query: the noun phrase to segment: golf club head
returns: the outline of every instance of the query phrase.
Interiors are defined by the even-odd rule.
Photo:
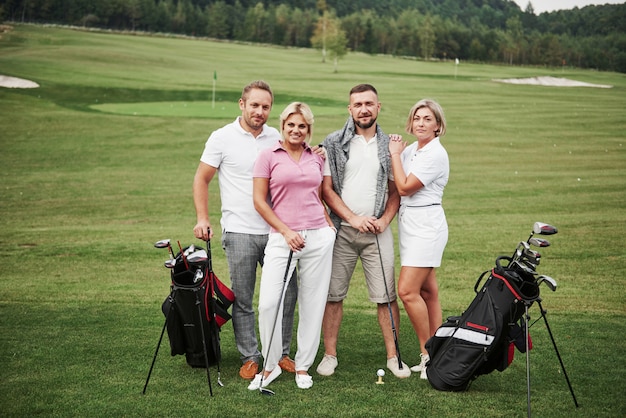
[[[527,263],[523,261],[516,260],[510,263],[510,267],[516,266],[525,272],[532,275],[536,274],[535,268],[532,268],[532,266],[527,265]]]
[[[186,257],[190,254],[195,252],[195,247],[192,243],[186,250],[185,248],[184,254]]]
[[[550,246],[550,242],[544,239],[534,237],[529,239],[529,244],[541,248]]]
[[[527,249],[529,250],[524,251],[523,257],[525,260],[537,265],[540,263],[541,255],[540,253],[531,249]]]
[[[552,235],[557,233],[558,232],[557,228],[551,225],[545,223],[539,222],[535,222],[534,226],[533,227],[533,233],[541,235]]]
[[[542,275],[537,278],[537,284],[540,285],[541,283],[545,283],[552,291],[556,291],[557,285],[557,284],[556,280],[551,277],[543,275]]]
[[[512,261],[520,260],[526,251],[530,250],[530,247],[528,243],[524,241],[520,241],[520,242],[516,248]]]
[[[199,250],[192,253],[187,256],[187,261],[192,264],[197,264],[204,263],[208,260],[208,256],[206,251],[204,250]]]
[[[170,245],[170,239],[162,239],[164,240],[157,241],[154,245],[154,247],[159,248],[168,248]]]
[[[169,269],[171,269],[175,267],[176,263],[176,259],[169,259],[164,262],[164,266]]]
[[[201,269],[197,269],[194,277],[193,282],[196,283],[202,280],[204,276],[204,275]]]
[[[275,392],[266,388],[260,387],[259,390],[262,395],[270,396],[274,396],[275,394]]]

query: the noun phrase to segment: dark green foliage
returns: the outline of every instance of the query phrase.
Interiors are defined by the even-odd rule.
[[[349,49],[374,54],[378,53],[411,56],[426,59],[458,59],[482,62],[503,62],[509,64],[560,66],[566,64],[587,68],[626,72],[622,44],[626,43],[626,4],[591,6],[535,15],[530,8],[523,11],[511,0],[364,0],[356,1],[326,0],[326,9],[334,10],[346,35]],[[317,0],[120,0],[44,0],[37,2],[26,0],[7,0],[0,8],[0,18],[16,22],[52,23],[109,29],[168,33],[309,48],[314,29],[322,11]],[[605,47],[589,50],[583,46],[591,39]],[[520,32],[514,33],[509,25],[510,19],[518,19]],[[424,26],[434,28],[435,34],[423,31]],[[407,28],[407,17],[413,26]]]

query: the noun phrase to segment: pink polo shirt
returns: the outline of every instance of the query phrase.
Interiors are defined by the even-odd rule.
[[[322,158],[311,151],[307,145],[298,163],[291,158],[283,147],[280,141],[275,146],[261,151],[258,155],[253,172],[253,178],[269,178],[269,185],[270,203],[276,215],[290,228],[296,231],[310,229],[318,229],[328,226],[325,216],[325,208],[319,197],[319,190],[323,177],[324,162]]]

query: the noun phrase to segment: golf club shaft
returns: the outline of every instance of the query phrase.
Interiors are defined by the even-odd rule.
[[[273,322],[272,332],[271,332],[267,350],[265,355],[268,356],[270,352],[271,347],[281,306],[283,302],[283,298],[289,271],[291,263],[293,256],[293,250],[290,249],[285,270],[281,291],[279,302],[277,305],[275,314]],[[258,390],[262,393],[271,394],[275,394],[271,391],[263,388],[263,383],[265,378],[265,374],[266,358],[264,358],[260,385]]]
[[[180,243],[180,241],[177,241],[180,251],[181,256],[184,262],[186,269],[189,270],[189,266],[185,254],[184,256],[184,252]]]
[[[400,350],[399,345],[395,323],[393,316],[389,294],[386,281],[385,268],[384,268],[382,256],[379,243],[378,235],[375,233],[375,237],[382,271],[383,279],[387,300],[387,304],[389,312],[392,331],[398,361],[398,365],[399,369],[403,369],[401,358]]]

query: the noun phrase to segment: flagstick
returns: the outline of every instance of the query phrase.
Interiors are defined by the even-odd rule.
[[[215,106],[215,98],[216,80],[214,76],[213,83],[212,100],[212,107],[214,110]]]

